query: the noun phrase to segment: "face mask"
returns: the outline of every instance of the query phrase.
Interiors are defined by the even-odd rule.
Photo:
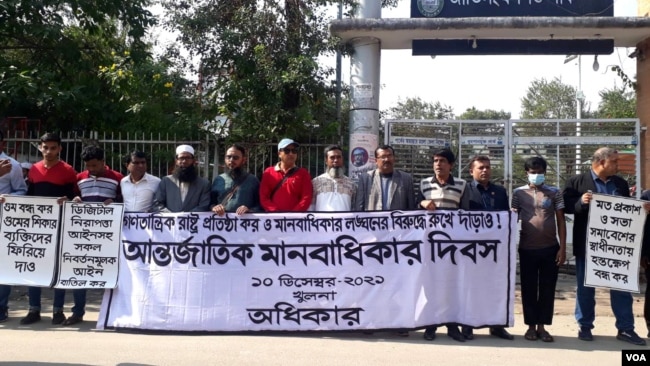
[[[545,179],[545,175],[543,174],[528,174],[528,179],[529,183],[534,185],[538,186],[544,183]]]

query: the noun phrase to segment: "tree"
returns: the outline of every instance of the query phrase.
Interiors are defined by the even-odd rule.
[[[165,26],[179,35],[176,41],[189,52],[187,69],[199,75],[202,92],[202,107],[207,116],[226,116],[230,122],[229,139],[243,141],[269,141],[286,136],[305,139],[316,130],[336,131],[335,121],[324,112],[323,108],[335,91],[331,83],[334,69],[319,64],[319,57],[332,54],[338,49],[346,51],[330,33],[328,28],[331,17],[327,11],[341,2],[348,9],[353,9],[354,0],[235,0],[229,1],[201,0],[190,2],[183,0],[164,0],[163,5],[167,12]],[[396,6],[397,0],[383,0],[382,6]],[[338,138],[338,135],[324,135],[322,139]]]
[[[122,1],[118,0],[83,1],[77,0],[47,1],[29,0],[5,0],[0,3],[0,47],[3,51],[0,57],[0,106],[6,115],[22,115],[43,120],[45,129],[91,128],[110,127],[119,128],[122,114],[114,109],[113,101],[120,98],[111,93],[110,89],[99,77],[98,70],[101,65],[111,65],[111,51],[128,51],[135,63],[147,58],[148,50],[144,39],[147,28],[156,22],[148,10],[149,0]]]
[[[453,119],[454,117],[453,108],[437,101],[433,103],[424,101],[419,97],[408,97],[403,102],[400,98],[396,105],[388,109],[384,114],[386,118],[393,119]]]
[[[600,90],[599,94],[601,100],[596,114],[598,118],[606,118],[610,119],[619,118],[636,118],[636,94],[633,90],[629,90],[625,85],[621,87],[614,87],[611,89]]]
[[[541,79],[535,79],[527,89],[526,96],[522,98],[522,107],[521,118],[526,119],[572,119],[576,117],[576,105],[575,101],[576,91],[574,87],[563,83],[559,78],[554,78],[551,82],[543,78]]]
[[[509,120],[511,117],[511,113],[503,111],[504,110],[498,111],[489,109],[483,110],[479,110],[474,107],[469,108],[458,117],[458,119],[463,120]]]

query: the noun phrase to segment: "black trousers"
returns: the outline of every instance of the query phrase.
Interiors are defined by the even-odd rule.
[[[555,292],[559,269],[556,263],[556,256],[559,249],[559,244],[548,248],[528,250],[519,249],[521,291],[524,319],[526,325],[536,325],[541,324],[548,325],[552,324],[554,305]]]

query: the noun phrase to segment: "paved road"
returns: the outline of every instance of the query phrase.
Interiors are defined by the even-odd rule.
[[[423,365],[427,364],[448,365],[503,365],[507,366],[566,365],[621,365],[621,349],[648,348],[629,345],[615,339],[614,319],[610,317],[599,317],[594,332],[595,342],[585,342],[577,339],[573,317],[559,314],[549,329],[555,337],[555,343],[548,343],[527,341],[522,336],[525,330],[521,314],[516,314],[515,327],[510,331],[517,336],[513,342],[488,336],[486,330],[478,330],[474,341],[461,344],[450,339],[439,330],[438,338],[432,342],[422,340],[422,331],[412,332],[408,338],[382,332],[369,335],[358,333],[321,333],[299,334],[294,333],[270,334],[149,334],[94,330],[100,295],[99,291],[90,291],[88,311],[85,322],[73,327],[52,326],[50,322],[51,304],[49,291],[44,291],[44,316],[42,322],[28,326],[19,326],[19,319],[26,313],[26,298],[23,288],[17,288],[12,296],[10,320],[0,325],[0,365],[315,365]],[[637,317],[637,327],[640,335],[647,334],[641,318]],[[72,302],[70,293],[67,301]]]

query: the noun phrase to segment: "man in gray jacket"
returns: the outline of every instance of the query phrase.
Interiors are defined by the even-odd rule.
[[[176,168],[172,174],[162,178],[155,196],[154,205],[154,211],[161,212],[210,212],[210,191],[211,187],[210,182],[206,179],[198,176],[194,154],[194,149],[188,145],[179,145],[176,150]]]
[[[358,188],[353,209],[355,211],[379,211],[402,210],[412,210],[416,209],[415,198],[415,194],[411,175],[405,172],[394,169],[395,159],[394,149],[388,145],[378,147],[375,151],[375,156],[377,163],[377,168],[359,176]]]

